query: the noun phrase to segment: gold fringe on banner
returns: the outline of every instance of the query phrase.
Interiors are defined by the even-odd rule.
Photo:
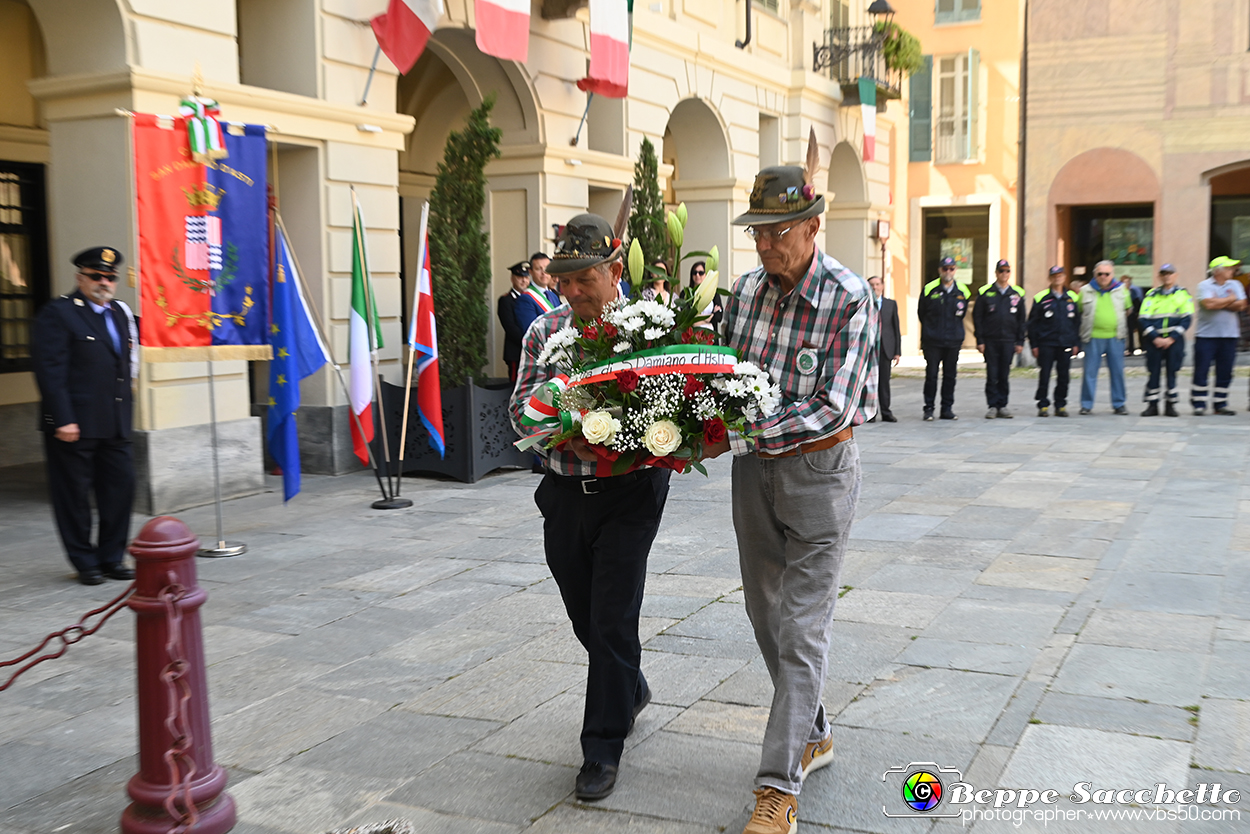
[[[178,347],[151,347],[141,346],[141,358],[143,362],[160,363],[203,361],[262,360],[272,360],[272,349],[270,345],[214,345],[212,346]]]

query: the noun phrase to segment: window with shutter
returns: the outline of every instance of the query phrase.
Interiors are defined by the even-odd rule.
[[[981,0],[936,0],[935,19],[935,24],[957,23],[979,21],[981,16]]]
[[[978,138],[979,52],[973,48],[966,53],[936,58],[936,94],[937,100],[936,135],[934,152],[935,162],[940,164],[961,162],[976,159],[979,154]]]
[[[932,101],[933,77],[933,56],[925,55],[923,67],[910,77],[909,101],[910,149],[909,162],[928,162],[932,160],[933,144],[933,124]]]

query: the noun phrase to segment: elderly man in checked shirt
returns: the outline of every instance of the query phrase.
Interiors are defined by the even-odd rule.
[[[757,177],[747,213],[733,220],[753,238],[763,266],[740,277],[725,308],[724,331],[727,343],[738,350],[742,359],[768,369],[783,391],[780,411],[754,425],[759,432],[752,450],[741,438],[732,438],[708,454],[734,451],[732,502],[747,612],[775,688],[756,781],[756,806],[743,834],[789,834],[797,829],[797,797],[806,776],[833,761],[831,730],[822,703],[831,625],[843,558],[860,488],[860,462],[851,429],[876,413],[878,314],[868,283],[814,245],[825,205],[799,166],[765,168]]]
[[[574,438],[566,448],[545,451],[547,471],[534,496],[544,519],[544,544],[547,563],[558,586],[576,636],[587,651],[589,664],[581,743],[585,761],[574,783],[577,798],[589,802],[607,797],[614,788],[625,738],[652,695],[640,668],[639,616],[649,550],[657,532],[667,497],[670,471],[648,467],[615,477],[595,477],[596,459],[583,438]],[[573,217],[560,231],[548,273],[558,276],[567,303],[536,318],[525,336],[510,411],[514,427],[524,436],[520,418],[530,397],[559,372],[537,363],[547,339],[560,328],[599,317],[605,304],[617,298],[623,269],[620,244],[606,220],[591,213]]]

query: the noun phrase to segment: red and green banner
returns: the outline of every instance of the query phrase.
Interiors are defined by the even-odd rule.
[[[269,359],[268,302],[269,248],[265,129],[256,125],[231,125],[221,134],[226,156],[201,163],[193,158],[186,119],[136,114],[133,119],[139,244],[138,270],[141,305],[141,340],[146,361],[187,361],[195,359]]]

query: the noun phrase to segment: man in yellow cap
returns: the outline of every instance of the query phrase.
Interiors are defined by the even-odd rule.
[[[1227,403],[1240,331],[1240,321],[1238,313],[1247,306],[1245,293],[1239,282],[1232,280],[1240,261],[1220,255],[1209,262],[1211,276],[1197,286],[1196,325],[1194,347],[1194,369],[1191,390],[1191,401],[1195,416],[1204,416],[1209,408],[1217,415],[1234,415],[1234,411],[1228,408]],[[1208,387],[1209,368],[1213,360],[1216,366],[1215,385]]]
[[[95,247],[75,255],[78,290],[47,303],[35,321],[32,348],[36,377],[41,393],[41,427],[44,431],[49,492],[60,537],[81,584],[98,585],[108,579],[133,580],[134,572],[123,564],[135,485],[131,432],[132,395],[131,382],[137,367],[137,335],[131,311],[114,296],[123,255],[112,247]],[[92,545],[91,493],[95,498],[99,519],[98,544]]]

